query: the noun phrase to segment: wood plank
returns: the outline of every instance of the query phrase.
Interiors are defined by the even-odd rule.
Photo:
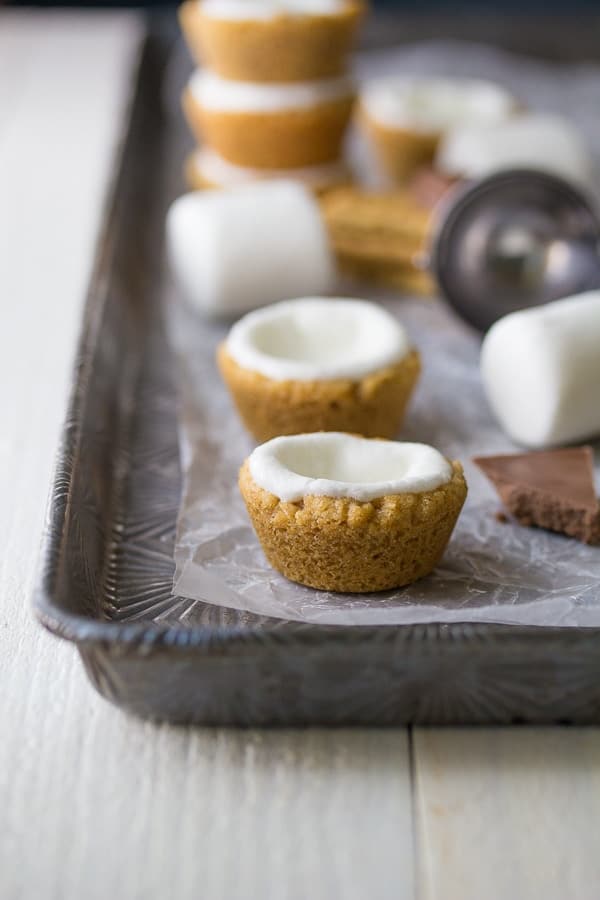
[[[6,13],[0,16],[0,491],[0,685],[0,896],[9,900],[103,900],[107,897],[147,900],[324,898],[412,900],[412,832],[407,738],[404,731],[223,732],[160,727],[130,719],[100,699],[90,687],[73,648],[47,635],[32,619],[28,603],[59,432],[65,408],[76,339],[104,200],[122,125],[140,33],[139,20],[128,15]]]
[[[409,781],[402,764],[406,749],[404,732],[348,731],[269,732],[177,729],[138,722],[106,707],[82,689],[81,672],[72,671],[72,686],[61,736],[44,755],[46,778],[37,777],[33,807],[42,821],[32,820],[33,834],[38,846],[35,873],[25,897],[47,897],[101,900],[111,896],[129,898],[202,898],[225,900],[294,900],[343,898],[347,900],[413,900]],[[47,734],[52,742],[50,717],[45,715]],[[24,852],[17,849],[17,862],[23,862]]]
[[[528,898],[591,900],[597,896],[600,877],[597,824],[600,819],[600,731],[596,729],[553,728],[418,730],[414,733],[416,770],[416,814],[419,884],[418,896],[426,900],[500,900]]]

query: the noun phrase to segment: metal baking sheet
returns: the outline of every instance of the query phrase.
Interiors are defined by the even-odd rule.
[[[176,369],[166,336],[161,255],[164,212],[169,199],[181,191],[180,164],[189,142],[171,99],[182,56],[171,54],[175,32],[171,25],[152,34],[144,56],[130,130],[86,310],[70,408],[59,457],[35,605],[38,616],[50,630],[76,643],[91,681],[104,696],[139,715],[173,721],[212,724],[358,724],[600,721],[600,630],[596,627],[508,624],[462,621],[350,626],[289,621],[173,594],[175,529],[182,484],[178,437]],[[435,435],[425,434],[430,416],[419,423],[420,436],[435,443]]]
[[[215,349],[226,329],[203,322],[191,311],[178,307],[174,296],[169,306],[177,311],[173,342],[179,350],[183,382],[182,437],[185,446],[183,499],[176,545],[176,589],[185,596],[261,614],[311,623],[345,625],[400,625],[414,623],[490,622],[542,626],[600,626],[600,549],[576,542],[567,537],[498,520],[495,514],[501,507],[493,489],[471,460],[477,454],[511,453],[520,449],[507,440],[489,412],[478,374],[480,336],[454,316],[441,302],[395,297],[368,291],[405,324],[423,359],[424,371],[402,429],[402,439],[428,443],[463,463],[470,493],[443,559],[431,575],[405,588],[377,594],[346,594],[315,590],[290,582],[269,567],[252,528],[236,484],[238,469],[253,445],[239,421],[227,392],[215,373]]]

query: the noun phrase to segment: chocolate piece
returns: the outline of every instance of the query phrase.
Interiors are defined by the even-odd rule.
[[[478,457],[473,460],[493,484],[506,508],[522,525],[536,526],[568,535],[589,544],[600,544],[600,508],[594,487],[593,454],[589,446],[500,456]]]

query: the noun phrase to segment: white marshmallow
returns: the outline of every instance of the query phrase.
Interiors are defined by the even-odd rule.
[[[231,316],[298,294],[328,292],[334,281],[335,271],[326,233],[317,202],[307,188],[292,181],[270,181],[218,191],[198,192],[184,195],[172,204],[167,217],[167,244],[172,271],[189,302],[209,316]]]
[[[329,185],[336,184],[343,180],[347,175],[347,169],[345,164],[341,162],[335,162],[286,170],[282,169],[260,169],[235,165],[222,157],[209,147],[203,147],[195,152],[193,156],[193,164],[201,177],[213,185],[226,187],[249,183],[257,180],[280,179],[297,180],[315,189],[325,188]]]
[[[239,113],[246,112],[276,112],[309,107],[349,97],[353,91],[352,80],[347,77],[341,77],[304,82],[284,83],[259,83],[227,80],[208,70],[196,70],[190,79],[189,88],[196,101],[205,109],[223,112]]]
[[[209,18],[220,20],[262,21],[271,20],[283,15],[290,16],[309,16],[314,15],[323,16],[338,15],[347,5],[346,0],[200,0],[202,12]]]
[[[480,178],[504,169],[521,167],[539,169],[584,184],[589,184],[593,176],[593,165],[591,156],[580,133],[570,122],[557,116],[537,114],[523,114],[501,123],[484,127],[475,125],[458,126],[446,133],[438,149],[435,164],[440,171],[448,175],[470,178]]]
[[[355,499],[364,502],[390,495],[431,491],[451,480],[452,472],[450,464],[438,451],[429,445],[369,439],[336,432],[318,432],[310,434],[277,437],[257,447],[249,457],[249,468],[253,479],[257,485],[285,502],[293,502],[312,495]]]
[[[595,290],[530,309],[509,314],[494,324],[484,339],[481,356],[481,371],[485,390],[492,409],[507,434],[516,442],[525,446],[543,448],[577,441],[600,434],[600,290]]]
[[[396,362],[408,353],[410,345],[405,329],[393,316],[376,304],[359,299],[311,297],[285,301],[248,314],[233,326],[226,340],[227,352],[241,367],[278,381],[293,380],[308,381],[344,378],[359,380],[364,376]]]
[[[365,85],[360,96],[361,102],[370,118],[390,128],[405,129],[426,133],[436,133],[458,123],[493,123],[504,119],[513,112],[515,104],[513,96],[496,84],[484,80],[434,77],[400,76],[375,80]]]

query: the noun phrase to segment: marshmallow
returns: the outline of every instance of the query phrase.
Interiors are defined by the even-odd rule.
[[[590,154],[579,131],[569,122],[557,116],[537,114],[524,114],[494,125],[459,125],[446,133],[437,152],[435,164],[438,170],[448,175],[470,178],[484,177],[497,171],[510,168],[534,168],[567,178],[579,183],[589,184],[593,176],[593,166]]]
[[[424,444],[374,440],[337,432],[319,432],[310,434],[277,437],[257,447],[249,457],[250,474],[257,485],[285,502],[298,501],[307,496],[320,496],[350,498],[363,502],[390,495],[430,491],[449,482],[452,476],[452,469],[448,461],[434,448]]]
[[[353,89],[352,80],[347,77],[342,77],[295,83],[258,83],[225,79],[209,70],[197,70],[190,79],[189,86],[192,95],[199,105],[208,110],[224,112],[275,112],[301,108],[305,108],[334,101],[351,96]]]
[[[333,284],[335,272],[326,232],[316,201],[308,189],[297,183],[288,181],[271,181],[211,192],[200,192],[184,195],[173,203],[167,215],[167,246],[172,270],[183,292],[191,304],[210,316],[230,316],[298,294],[317,294],[327,292]]]
[[[286,301],[246,315],[233,326],[226,340],[227,353],[242,367],[278,381],[309,381],[348,378],[358,381],[366,375],[399,361],[411,350],[406,330],[390,313],[373,303],[359,299],[310,297]]]
[[[208,18],[219,20],[263,21],[277,18],[283,15],[304,16],[324,16],[337,15],[344,10],[347,5],[346,0],[201,0],[201,11]]]
[[[490,124],[504,119],[513,112],[515,103],[513,96],[497,85],[483,80],[404,76],[392,78],[378,79],[366,84],[361,93],[361,102],[369,117],[390,129],[403,129],[426,133],[435,133],[462,122]]]
[[[291,169],[261,169],[239,166],[229,162],[210,148],[204,147],[193,153],[192,164],[200,178],[212,185],[226,187],[243,184],[258,180],[277,179],[298,180],[310,187],[319,190],[339,183],[349,176],[346,164],[340,161]]]
[[[582,440],[600,433],[600,290],[595,290],[530,309],[509,314],[494,324],[484,339],[481,356],[481,370],[484,386],[490,406],[504,429],[515,442],[531,447],[543,448]]]

